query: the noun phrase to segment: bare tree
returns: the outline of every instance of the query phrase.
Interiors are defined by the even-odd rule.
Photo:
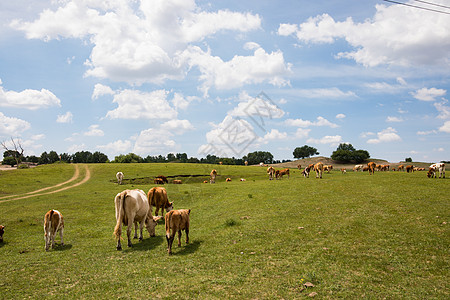
[[[22,160],[24,150],[18,138],[17,138],[16,142],[11,136],[11,141],[14,148],[14,150],[10,149],[6,146],[6,142],[1,142],[1,146],[16,160],[17,166],[19,165]],[[20,153],[19,151],[20,149]]]

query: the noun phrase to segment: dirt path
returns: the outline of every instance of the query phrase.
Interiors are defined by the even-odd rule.
[[[23,195],[11,195],[0,198],[0,199],[9,198],[14,198],[12,199],[0,200],[0,203],[5,202],[39,196],[60,192],[83,184],[89,180],[91,176],[90,171],[87,165],[84,165],[86,172],[85,176],[83,180],[77,183],[55,190],[47,192],[42,192],[51,189],[56,188],[69,183],[79,178],[80,173],[79,169],[79,165],[75,164],[75,172],[71,179],[53,186],[48,187],[29,192]]]

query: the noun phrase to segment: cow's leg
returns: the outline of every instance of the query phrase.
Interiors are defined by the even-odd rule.
[[[185,229],[186,239],[186,244],[189,244],[189,229],[187,228]]]
[[[128,247],[132,247],[131,236],[132,229],[133,225],[133,222],[131,221],[128,222],[127,230],[128,246]],[[133,218],[134,220],[134,217]]]
[[[172,245],[174,238],[175,237],[171,235],[167,236],[166,234],[166,238],[168,245],[168,251],[169,255],[172,254]]]
[[[51,234],[51,244],[52,250],[55,246],[56,232],[55,230],[55,232]]]
[[[158,216],[159,210],[160,209],[159,205],[156,205],[155,217],[156,216]]]
[[[141,221],[140,224],[140,233],[139,240],[142,241],[143,239],[143,233],[144,221]]]
[[[182,233],[180,229],[178,232],[178,247],[181,247],[181,237]]]
[[[45,250],[48,251],[50,245],[50,241],[49,239],[50,235],[46,233],[45,233],[44,237],[45,243]]]
[[[134,238],[135,239],[139,238],[138,237],[137,232],[137,228],[138,224],[136,221],[134,224],[135,231]]]
[[[60,236],[61,243],[62,247],[64,245],[63,238],[63,232],[64,228],[61,228],[59,232]]]

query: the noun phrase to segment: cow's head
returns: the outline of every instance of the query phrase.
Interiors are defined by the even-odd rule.
[[[5,226],[1,225],[0,226],[0,242],[3,242],[3,238],[4,230]]]
[[[155,228],[158,223],[157,222],[164,217],[160,216],[147,216],[147,218],[145,222],[146,229],[147,229],[151,237],[155,236]]]
[[[427,173],[427,177],[429,178],[433,176],[433,172],[434,173],[432,169],[430,169]]]
[[[165,209],[166,209],[166,212],[168,212],[172,210],[173,210],[173,202],[169,202]]]

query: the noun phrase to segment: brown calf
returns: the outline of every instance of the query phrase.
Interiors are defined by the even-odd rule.
[[[159,178],[155,178],[154,181],[155,184],[159,184],[163,185],[164,183],[163,179]]]
[[[161,215],[165,214],[163,213],[164,209],[168,212],[173,209],[173,202],[169,202],[166,189],[162,187],[153,187],[148,191],[147,195],[148,201],[150,204],[150,211],[152,211],[152,207],[156,207],[155,214],[155,216],[158,216],[160,207],[161,209]]]
[[[5,226],[1,225],[0,226],[0,243],[4,242],[3,241],[3,237],[4,231]]]
[[[366,165],[368,166],[369,174],[369,175],[373,175],[376,167],[376,163],[372,162],[370,162]]]
[[[169,255],[172,254],[172,246],[174,238],[176,232],[178,235],[178,246],[181,247],[181,231],[184,230],[186,234],[186,244],[190,243],[189,242],[189,226],[190,222],[189,218],[191,209],[183,209],[179,210],[173,210],[169,212],[165,215],[165,220],[166,238],[168,245],[168,251]]]
[[[182,181],[180,180],[173,180],[172,183],[175,184],[182,184]]]
[[[59,231],[61,241],[61,245],[64,245],[63,238],[64,223],[62,214],[56,210],[50,210],[45,214],[44,219],[44,232],[45,246],[45,250],[48,251],[51,243],[52,250],[55,245],[55,241],[56,233]]]

